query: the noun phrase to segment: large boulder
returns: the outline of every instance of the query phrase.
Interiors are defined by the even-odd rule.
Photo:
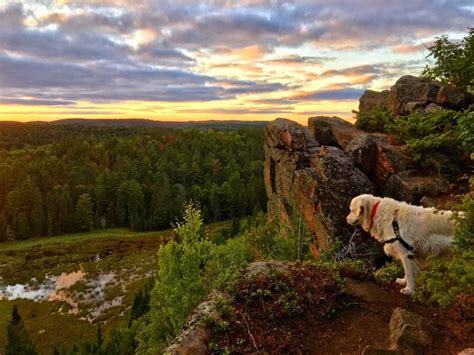
[[[371,173],[372,180],[377,187],[381,189],[390,176],[399,172],[411,169],[415,166],[411,158],[403,151],[402,147],[389,144],[387,141],[379,138],[376,145],[376,155],[374,167]]]
[[[349,237],[351,231],[345,220],[349,203],[354,196],[364,193],[375,193],[373,185],[365,174],[355,166],[354,160],[338,147],[340,142],[345,146],[347,138],[342,127],[353,128],[355,133],[360,132],[350,124],[340,119],[328,119],[335,122],[334,126],[330,124],[318,126],[324,128],[317,133],[321,141],[335,146],[326,145],[319,146],[313,142],[314,136],[309,137],[305,134],[297,134],[298,139],[286,139],[302,129],[285,121],[277,120],[267,126],[265,137],[265,160],[264,179],[269,200],[268,207],[270,217],[278,220],[286,227],[291,228],[292,222],[301,217],[315,237],[312,249],[315,254],[332,246],[335,236]],[[297,145],[286,143],[290,141],[298,141]],[[282,142],[275,141],[279,136]],[[309,132],[314,133],[314,127]],[[325,123],[325,119],[318,121]]]
[[[338,146],[345,149],[350,142],[355,138],[361,135],[367,134],[350,123],[338,117],[317,116],[315,117],[310,117],[308,121],[308,129],[320,144],[325,145]]]
[[[393,312],[389,323],[390,335],[390,349],[395,350],[407,355],[423,354],[429,347],[431,343],[431,338],[428,329],[428,321],[424,318],[414,313],[401,308],[396,308]]]
[[[377,108],[384,109],[388,107],[389,90],[386,90],[379,92],[372,90],[366,90],[363,94],[359,100],[359,112],[369,112]]]
[[[354,160],[354,162],[359,169],[366,174],[370,174],[376,162],[376,158],[377,142],[371,135],[365,134],[361,134],[352,139],[343,151]]]
[[[390,176],[387,180],[384,186],[384,193],[398,200],[414,204],[418,204],[423,196],[437,196],[447,192],[449,188],[449,182],[443,177],[435,175],[431,176],[427,175],[421,176],[414,171],[408,170]]]
[[[461,110],[467,108],[473,101],[473,97],[468,93],[454,87],[450,86],[442,86],[438,92],[436,98],[435,103],[442,106],[456,110]]]
[[[311,147],[319,146],[316,140],[310,133],[307,127],[305,127],[293,121],[283,118],[279,118],[269,123],[265,131],[265,140],[269,147],[287,149],[291,151],[294,150],[305,150]]]
[[[404,115],[416,112],[426,114],[442,108],[447,108],[457,110],[461,110],[469,107],[473,102],[473,97],[468,93],[454,87],[439,82],[433,81],[418,77],[407,75],[400,78],[390,89],[379,92],[371,90],[366,90],[359,100],[359,112],[364,113],[369,112],[377,108],[387,109],[393,116]]]
[[[425,106],[432,102],[436,102],[436,98],[441,87],[440,83],[435,83],[427,80],[408,75],[402,77],[391,87],[388,102],[388,108],[392,115],[394,116],[406,114],[409,112],[406,106],[408,103],[415,102],[421,103]]]
[[[353,159],[357,167],[370,177],[377,186],[381,187],[391,175],[406,170],[413,168],[413,163],[410,157],[404,153],[401,147],[391,144],[390,139],[386,134],[370,134],[357,128],[352,124],[338,117],[333,117],[319,116],[309,118],[308,124],[309,130],[317,140],[321,144],[341,147],[347,155]]]

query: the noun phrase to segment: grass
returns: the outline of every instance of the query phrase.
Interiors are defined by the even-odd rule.
[[[79,233],[14,242],[0,243],[0,284],[30,283],[33,277],[40,282],[48,276],[55,276],[83,269],[86,273],[87,280],[92,280],[104,273],[113,272],[117,280],[126,280],[123,287],[115,283],[108,284],[104,291],[105,299],[110,301],[119,296],[123,296],[122,305],[112,307],[104,311],[94,322],[101,320],[105,334],[122,322],[127,320],[129,308],[133,301],[133,297],[156,268],[157,260],[157,248],[171,238],[173,233],[171,229],[157,232],[135,232],[125,229],[110,229],[84,233]],[[70,314],[66,311],[72,307],[63,302],[35,302],[28,300],[18,300],[12,301],[0,300],[0,354],[5,346],[5,328],[10,316],[13,305],[17,303],[21,315],[30,334],[40,353],[51,354],[54,348],[69,350],[74,344],[95,339],[96,324],[79,318],[91,314],[97,305],[79,297],[79,314]],[[205,226],[207,235],[213,235],[217,230],[230,226],[229,220]],[[67,290],[76,295],[85,292],[88,288],[86,280],[81,280]]]

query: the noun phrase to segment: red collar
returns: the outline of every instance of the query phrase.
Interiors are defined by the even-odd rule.
[[[372,208],[372,210],[370,220],[370,228],[372,228],[374,223],[374,219],[376,215],[378,207],[380,203],[380,201],[376,202]]]

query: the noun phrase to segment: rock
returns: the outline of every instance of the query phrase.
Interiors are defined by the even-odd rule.
[[[429,114],[434,113],[443,109],[443,107],[439,105],[434,103],[430,103],[424,108],[424,112],[425,114]]]
[[[350,278],[347,279],[345,286],[345,293],[368,302],[373,303],[391,303],[392,301],[390,294],[382,288],[371,282],[358,280]]]
[[[473,102],[473,98],[468,93],[454,87],[450,86],[442,86],[438,92],[436,98],[435,103],[455,110],[461,110],[467,108]]]
[[[379,92],[371,90],[366,90],[359,100],[359,112],[361,113],[370,112],[376,108],[380,108],[382,109],[387,108],[388,103],[389,91],[390,90],[386,90]]]
[[[401,147],[389,144],[380,139],[377,140],[376,153],[376,159],[372,173],[373,182],[377,187],[382,188],[387,180],[390,176],[399,172],[411,169],[414,167],[412,159],[404,153]]]
[[[290,150],[305,150],[309,148],[318,146],[318,144],[314,137],[310,134],[308,128],[290,120],[282,118],[279,118],[269,123],[265,132],[266,136],[265,141],[270,147],[287,149]]]
[[[308,124],[309,130],[320,144],[324,145],[337,146],[345,149],[350,142],[355,138],[361,135],[366,135],[366,133],[358,129],[352,124],[338,117],[317,116],[315,117],[309,117]]]
[[[438,176],[418,176],[412,171],[407,170],[393,175],[388,178],[385,185],[384,190],[385,193],[390,196],[401,201],[405,201],[413,204],[417,204],[423,196],[436,196],[447,192],[449,188],[449,183],[445,178]]]
[[[369,174],[375,164],[376,152],[376,140],[367,134],[365,135],[360,135],[356,137],[348,144],[344,150],[345,153],[354,160],[355,164],[360,170],[366,174]]]
[[[425,114],[433,113],[441,109],[446,108],[457,110],[462,110],[468,108],[474,101],[474,96],[469,93],[443,83],[429,80],[422,78],[408,75],[402,77],[388,90],[380,92],[370,90],[366,90],[359,100],[359,112],[363,113],[372,111],[376,108],[387,109],[393,117],[418,112]]]
[[[209,315],[218,320],[220,316],[215,307],[215,300],[219,297],[226,297],[226,295],[219,292],[214,292],[209,295],[207,299],[198,306],[190,316],[178,335],[164,352],[165,354],[174,355],[203,355],[208,354],[208,348],[207,344],[210,336],[210,330],[202,320]]]
[[[424,207],[435,207],[435,200],[429,197],[425,196],[423,196],[420,200],[420,204]]]
[[[425,101],[413,101],[405,104],[405,110],[410,113],[412,113],[418,110],[419,111],[423,111],[423,110],[427,104],[427,102]]]
[[[245,272],[246,278],[250,278],[254,277],[258,275],[269,275],[272,271],[283,272],[289,272],[290,264],[278,261],[258,261],[252,263],[246,268]]]
[[[355,165],[353,160],[337,147],[329,146],[310,147],[305,150],[298,150],[290,149],[288,145],[275,143],[274,137],[285,137],[285,133],[281,132],[277,135],[273,134],[276,125],[269,124],[265,138],[265,154],[264,177],[268,198],[268,209],[270,219],[277,219],[284,228],[294,231],[295,222],[301,218],[315,237],[315,244],[310,247],[315,256],[322,250],[330,248],[336,236],[346,237],[350,236],[351,231],[345,220],[347,214],[350,201],[354,196],[364,193],[374,193],[374,187],[368,178]],[[360,131],[342,119],[325,117],[312,120],[313,124],[310,133],[316,131],[321,140],[325,142],[331,142],[335,145],[347,145]],[[351,137],[344,135],[345,128],[350,128],[354,130],[355,136]]]
[[[361,355],[395,355],[400,354],[399,352],[392,350],[388,350],[379,348],[369,345],[365,347],[362,352]]]
[[[411,102],[426,102],[427,104],[431,102],[436,102],[436,99],[441,86],[441,84],[433,82],[420,78],[408,75],[402,77],[391,87],[388,99],[388,109],[393,116],[402,115],[409,113],[406,105]]]
[[[389,323],[390,335],[390,349],[393,350],[400,351],[404,354],[420,354],[427,350],[431,343],[431,339],[427,329],[427,320],[424,318],[416,314],[401,308],[396,308],[393,312]]]

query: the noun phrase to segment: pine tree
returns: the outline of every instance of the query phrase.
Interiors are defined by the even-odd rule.
[[[97,326],[96,341],[94,346],[95,350],[94,352],[97,353],[99,352],[102,346],[103,342],[103,336],[101,327],[100,322],[99,322]]]
[[[75,221],[78,228],[83,231],[88,231],[92,230],[93,224],[93,204],[91,198],[89,194],[82,194],[79,198],[75,211]]]
[[[233,237],[237,236],[239,234],[240,230],[240,222],[238,218],[234,217],[233,219],[232,217],[232,222],[230,230],[230,236]]]
[[[7,334],[7,339],[5,349],[5,355],[36,355],[37,353],[34,345],[27,332],[26,328],[25,328],[17,307],[18,306],[14,305],[10,322],[8,323],[6,332]]]

